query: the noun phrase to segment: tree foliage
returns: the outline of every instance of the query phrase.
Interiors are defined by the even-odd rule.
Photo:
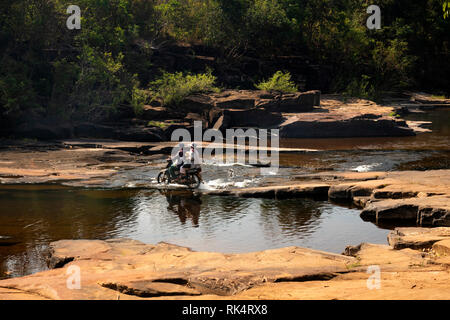
[[[0,118],[18,119],[30,114],[60,114],[69,117],[90,117],[95,118],[114,113],[118,106],[137,106],[142,104],[142,91],[149,82],[167,78],[168,73],[154,73],[155,52],[160,54],[161,44],[171,41],[187,45],[201,46],[212,49],[217,61],[234,62],[238,65],[243,56],[274,59],[278,56],[305,56],[313,63],[331,69],[332,90],[372,97],[379,91],[409,88],[439,91],[448,90],[450,69],[449,36],[450,31],[449,0],[381,0],[377,3],[382,9],[382,30],[368,30],[366,26],[368,0],[115,0],[78,0],[77,4],[81,9],[81,30],[68,30],[66,26],[68,0],[0,0]],[[188,71],[176,66],[170,72],[175,75]]]
[[[297,92],[298,88],[292,80],[291,82],[291,77],[290,73],[284,73],[281,71],[277,71],[271,78],[266,81],[263,81],[255,86],[260,90],[271,91],[277,91],[285,93],[290,93]]]
[[[182,102],[182,99],[192,94],[199,93],[216,92],[220,90],[215,85],[216,77],[212,75],[210,69],[207,73],[194,75],[192,74],[185,74],[181,72],[171,73],[163,72],[162,77],[150,83],[150,95],[155,100],[160,100],[163,105],[175,106]]]

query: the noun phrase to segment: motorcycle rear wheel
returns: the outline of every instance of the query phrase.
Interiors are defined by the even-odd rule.
[[[170,182],[170,178],[168,177],[168,173],[163,171],[158,174],[157,180],[158,184],[169,184]]]
[[[199,187],[201,183],[201,180],[198,174],[191,174],[188,176],[188,180],[187,184],[188,188],[193,189],[195,189]]]

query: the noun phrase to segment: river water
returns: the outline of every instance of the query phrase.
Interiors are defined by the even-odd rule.
[[[305,148],[319,149],[319,153],[308,153],[300,155],[293,154],[284,156],[279,163],[286,166],[294,166],[300,163],[303,168],[314,170],[329,170],[372,171],[411,170],[445,169],[450,167],[450,108],[443,108],[420,113],[412,113],[402,118],[412,121],[426,121],[432,123],[428,126],[432,131],[427,133],[423,133],[410,137],[371,138],[310,139],[283,139],[280,143],[280,147]]]
[[[391,227],[380,226],[361,220],[357,209],[336,205],[324,200],[302,199],[279,200],[261,199],[248,199],[226,196],[214,196],[184,191],[164,191],[153,189],[157,170],[153,168],[141,168],[120,173],[100,188],[78,188],[67,186],[45,185],[0,185],[0,278],[26,275],[46,269],[45,255],[49,242],[62,239],[105,239],[123,237],[130,238],[153,244],[163,241],[189,247],[195,250],[226,252],[248,252],[290,246],[299,246],[340,253],[349,245],[356,245],[362,242],[386,244],[386,237]],[[288,178],[296,174],[326,170],[374,171],[381,170],[419,170],[449,168],[450,150],[450,109],[439,109],[431,112],[408,115],[407,120],[432,121],[432,132],[421,134],[415,137],[392,138],[336,139],[288,139],[280,141],[280,146],[317,149],[318,152],[281,155],[278,177]],[[259,176],[259,169],[241,165],[222,167],[211,163],[204,167],[204,178],[209,182],[200,189],[216,189],[231,185],[237,187],[257,185],[263,182],[265,178]]]

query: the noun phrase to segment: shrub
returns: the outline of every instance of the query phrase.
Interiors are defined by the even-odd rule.
[[[149,121],[147,124],[147,126],[152,127],[158,127],[162,129],[164,129],[168,127],[169,126],[175,122],[172,120],[169,121],[162,122],[160,121]]]
[[[133,108],[135,115],[138,116],[142,115],[144,109],[143,108],[148,99],[148,93],[144,90],[139,89],[136,85],[132,90],[132,93],[131,104]]]
[[[216,92],[220,91],[214,84],[217,78],[211,74],[211,70],[208,70],[206,73],[194,75],[190,74],[185,74],[181,72],[171,73],[163,72],[162,77],[150,83],[150,91],[152,95],[152,100],[161,100],[163,105],[177,105],[186,97],[195,93]]]
[[[344,98],[347,99],[353,97],[361,98],[379,102],[381,98],[382,90],[378,88],[372,83],[372,79],[367,75],[363,75],[358,79],[353,79],[347,86],[343,93]]]
[[[278,91],[286,93],[298,92],[298,88],[295,83],[291,81],[291,77],[290,73],[284,73],[278,70],[269,80],[261,82],[255,86],[260,90],[271,91]]]

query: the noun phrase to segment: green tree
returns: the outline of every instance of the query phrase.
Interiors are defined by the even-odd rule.
[[[448,18],[450,14],[450,1],[446,0],[443,1],[443,6],[444,18]]]

